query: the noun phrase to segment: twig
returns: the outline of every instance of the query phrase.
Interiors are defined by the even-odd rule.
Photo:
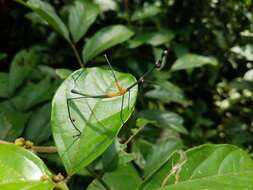
[[[81,68],[85,67],[85,65],[82,61],[78,52],[75,46],[72,42],[68,41],[70,46],[71,46],[72,49],[79,64]]]
[[[37,153],[43,153],[52,154],[57,153],[57,150],[55,146],[32,146],[32,150]],[[0,144],[15,144],[13,143],[8,141],[0,140]]]

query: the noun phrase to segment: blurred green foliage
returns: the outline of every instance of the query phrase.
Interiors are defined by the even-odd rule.
[[[119,71],[132,73],[138,78],[154,64],[162,49],[167,49],[169,53],[167,64],[162,71],[154,71],[140,88],[136,106],[136,111],[119,134],[119,141],[126,141],[132,134],[134,129],[139,127],[141,120],[145,125],[136,135],[127,149],[130,153],[124,152],[118,141],[105,154],[96,162],[91,165],[96,171],[107,170],[111,163],[101,166],[107,159],[115,161],[116,157],[110,157],[109,151],[120,157],[127,158],[121,155],[126,153],[128,161],[134,160],[130,154],[134,152],[137,156],[134,162],[139,169],[143,169],[150,151],[165,140],[175,139],[182,142],[185,148],[206,143],[229,143],[239,146],[252,153],[253,131],[252,107],[253,103],[253,17],[252,13],[253,3],[249,0],[240,1],[234,0],[152,0],[148,1],[134,0],[115,1],[95,0],[96,5],[87,4],[91,13],[84,13],[84,19],[88,14],[92,17],[82,25],[81,21],[75,20],[75,12],[78,8],[86,10],[78,4],[68,0],[50,2],[62,20],[60,26],[52,29],[40,16],[14,1],[0,1],[0,8],[0,108],[0,139],[13,141],[17,137],[22,136],[33,141],[37,145],[44,145],[53,144],[50,126],[50,106],[51,100],[57,88],[66,77],[73,71],[80,67],[69,43],[72,39],[77,50],[82,57],[87,67],[101,66],[107,64],[101,54],[105,49],[114,68]],[[117,38],[122,42],[99,41],[98,35],[112,30],[116,25],[125,28],[121,28],[126,34],[118,33]],[[57,156],[41,155],[55,172],[64,169]],[[83,187],[82,180],[90,181],[86,171],[80,171],[80,175],[72,178],[70,186],[77,189]],[[130,167],[122,170],[134,170]],[[68,33],[66,25],[71,28]]]

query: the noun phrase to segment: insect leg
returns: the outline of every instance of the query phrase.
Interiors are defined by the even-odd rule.
[[[78,136],[82,135],[81,134],[81,131],[80,130],[75,124],[75,119],[71,117],[70,108],[70,101],[72,101],[78,98],[67,98],[67,104],[68,116],[74,128],[78,133],[78,134],[73,137]]]
[[[123,115],[124,99],[124,95],[122,95],[121,109],[120,114],[120,118],[123,124],[124,124]]]
[[[78,73],[77,77],[75,78],[72,74],[71,76],[74,82],[75,82],[75,84],[78,79],[82,74],[85,70],[83,68],[82,71]]]

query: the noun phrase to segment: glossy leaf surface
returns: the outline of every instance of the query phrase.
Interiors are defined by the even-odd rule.
[[[0,171],[1,169],[0,178],[0,189],[7,190],[16,190],[14,189],[23,190],[50,190],[54,188],[54,184],[50,179],[52,175],[44,164],[41,159],[31,152],[24,149],[11,144],[0,144]]]
[[[35,12],[52,27],[61,35],[67,40],[69,41],[69,33],[66,26],[65,25],[58,15],[56,13],[53,7],[48,3],[44,1],[38,0],[29,0],[26,2],[22,0],[15,0],[18,2],[33,10]]]
[[[82,54],[82,55],[84,62],[88,62],[89,61],[93,58],[107,49],[112,47],[127,40],[134,34],[132,30],[131,31],[128,27],[121,25],[115,25],[111,26],[107,26],[100,30],[96,33],[88,40],[83,49]]]
[[[75,1],[73,6],[71,7],[69,17],[69,27],[74,43],[78,42],[83,36],[94,22],[99,12],[99,9],[97,5],[88,0],[78,0],[80,1]]]
[[[247,153],[236,147],[231,145],[202,145],[188,150],[185,155],[176,153],[172,157],[165,165],[148,180],[142,189],[159,189],[159,187],[164,186],[162,190],[188,190],[205,189],[214,190],[221,189],[219,190],[232,189],[253,189],[253,183],[251,179],[253,174],[253,161],[247,154]]]
[[[172,71],[181,70],[191,69],[193,68],[200,67],[207,64],[212,65],[214,66],[218,64],[218,60],[212,57],[208,57],[200,55],[188,53],[177,59],[175,63],[173,65],[171,69]]]
[[[67,104],[67,99],[81,97],[80,95],[74,94],[70,91],[73,89],[77,90],[83,93],[91,95],[103,95],[109,92],[117,91],[115,83],[111,71],[98,68],[90,68],[92,69],[79,70],[75,72],[64,81],[55,94],[52,105],[51,123],[55,142],[60,155],[66,169],[69,174],[73,174],[82,168],[88,165],[106,150],[106,149],[113,141],[123,124],[121,120],[121,114],[122,96],[100,99],[102,98],[84,98],[68,100],[68,105]],[[124,122],[129,118],[134,108],[137,92],[137,86],[131,89],[130,97],[128,100],[129,93],[124,94],[124,103],[122,115]],[[136,80],[132,75],[116,72],[116,76],[122,86],[127,87],[134,83]],[[79,134],[77,130],[81,131],[81,136],[75,136]],[[74,126],[71,122],[70,117],[75,125],[78,130]],[[70,118],[68,112],[68,106],[69,110]]]

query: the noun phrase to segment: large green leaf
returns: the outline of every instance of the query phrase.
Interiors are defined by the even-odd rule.
[[[183,123],[184,122],[183,118],[179,115],[175,113],[171,112],[163,112],[156,110],[144,110],[139,113],[139,117],[143,117],[149,120],[157,121],[153,124],[155,125],[162,128],[170,128],[178,132],[185,134],[187,133],[187,130],[184,128]]]
[[[253,189],[253,181],[251,180],[253,176],[253,161],[247,153],[236,147],[231,145],[204,145],[188,150],[185,155],[176,153],[169,161],[144,184],[142,189],[157,189],[163,185],[162,190],[187,190],[206,189],[210,190],[243,189]]]
[[[75,43],[79,41],[87,31],[89,28],[94,22],[99,12],[99,10],[98,6],[91,1],[87,0],[77,0],[71,8],[70,11],[69,17],[69,21],[68,23],[69,27],[73,40]]]
[[[100,98],[87,98],[77,99],[69,101],[69,112],[77,127],[82,133],[80,137],[72,137],[78,134],[78,132],[72,124],[68,114],[67,98],[81,97],[80,96],[72,93],[71,90],[74,89],[81,91],[83,93],[93,95],[100,95],[117,90],[111,71],[98,68],[90,68],[92,69],[79,70],[75,72],[64,81],[55,94],[52,105],[51,123],[55,142],[61,158],[68,173],[72,174],[91,163],[95,159],[105,151],[107,147],[111,144],[118,133],[123,124],[120,117],[121,109],[122,96],[111,98],[102,99]],[[130,97],[128,104],[128,99],[129,93],[125,94],[123,111],[122,114],[124,121],[128,119],[133,111],[137,94],[137,86],[130,90],[132,91]],[[136,80],[132,75],[116,72],[116,76],[123,86],[126,87],[134,83]],[[75,78],[77,82],[73,82]]]
[[[34,154],[26,150],[15,145],[8,144],[0,144],[0,189],[7,190],[49,190],[54,188],[54,184],[51,179],[52,175],[43,162],[43,161]]]
[[[183,57],[178,58],[171,68],[172,71],[183,70],[191,69],[193,68],[200,67],[207,64],[216,66],[218,63],[217,59],[212,57],[208,57],[200,55],[188,53],[182,56]]]
[[[56,13],[53,7],[48,3],[44,1],[38,0],[29,0],[25,2],[26,1],[20,0],[15,0],[18,2],[33,10],[35,12],[44,20],[55,30],[61,35],[68,41],[70,41],[69,38],[69,33],[67,28],[63,22],[60,18]]]
[[[130,164],[126,165],[113,172],[107,173],[103,176],[103,180],[109,188],[109,189],[122,190],[134,190],[138,189],[138,188],[141,183],[141,179],[138,175],[138,173],[134,167]],[[88,190],[100,190],[104,189],[104,187],[98,180],[94,180],[89,186],[87,189]]]
[[[82,54],[82,55],[84,62],[88,62],[89,61],[96,56],[107,49],[108,49],[114,46],[127,40],[134,34],[132,30],[131,31],[128,27],[121,25],[112,25],[114,26],[109,26],[104,28],[100,30],[93,36],[88,40],[83,49]]]
[[[11,63],[9,75],[9,81],[8,85],[9,91],[10,94],[14,93],[14,92],[19,86],[23,84],[24,81],[28,78],[32,71],[35,65],[37,64],[38,58],[36,55],[34,50],[32,49],[28,50],[22,50],[16,54],[14,58]]]

